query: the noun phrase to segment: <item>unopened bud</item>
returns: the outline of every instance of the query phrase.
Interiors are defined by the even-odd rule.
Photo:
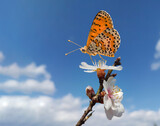
[[[101,69],[98,69],[100,70],[97,70],[97,74],[98,78],[104,78],[106,73],[105,74],[105,70]]]
[[[95,97],[95,93],[94,90],[91,86],[87,86],[86,89],[86,94],[91,100],[94,95]]]
[[[115,74],[117,73],[113,74],[110,76],[114,77],[118,74]]]
[[[114,66],[121,65],[121,61],[120,63],[121,57],[118,57],[115,61]]]

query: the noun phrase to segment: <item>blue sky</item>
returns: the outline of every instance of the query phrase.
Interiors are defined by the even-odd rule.
[[[51,75],[50,81],[54,82],[55,88],[54,94],[49,95],[49,97],[60,98],[68,94],[72,94],[74,96],[85,100],[87,98],[85,94],[85,88],[90,84],[96,91],[99,87],[98,80],[95,73],[90,74],[84,73],[82,69],[79,68],[80,63],[84,61],[91,65],[91,61],[88,54],[82,54],[79,50],[67,56],[63,55],[66,53],[77,48],[77,46],[67,42],[68,39],[72,40],[82,46],[86,44],[89,31],[93,20],[96,14],[101,10],[107,11],[113,19],[114,27],[119,33],[121,37],[121,43],[120,47],[116,53],[114,58],[102,57],[108,61],[108,65],[112,65],[115,59],[120,56],[123,68],[121,72],[113,71],[119,75],[116,76],[117,84],[124,92],[124,97],[123,102],[125,107],[130,110],[137,110],[141,109],[146,110],[152,110],[157,111],[160,107],[159,94],[160,84],[159,86],[160,78],[160,68],[153,70],[151,69],[151,65],[160,61],[160,59],[154,57],[156,50],[156,46],[160,37],[160,14],[159,16],[160,8],[159,9],[160,1],[156,0],[142,0],[138,1],[118,0],[87,0],[89,1],[81,0],[14,0],[10,0],[4,1],[0,0],[0,50],[6,58],[0,63],[3,66],[8,66],[16,62],[22,68],[34,62],[37,67],[43,65],[47,66],[43,70]],[[22,96],[27,94],[23,92],[13,92],[9,93],[5,91],[1,91],[1,95],[13,96],[17,95]],[[8,80],[12,79],[13,77],[0,74],[0,82],[2,83]],[[44,72],[36,77],[37,82],[45,79],[46,72]],[[25,81],[28,75],[17,78],[14,79],[18,81]],[[27,96],[31,97],[37,96],[42,93],[33,92]],[[98,56],[92,58],[99,60]]]

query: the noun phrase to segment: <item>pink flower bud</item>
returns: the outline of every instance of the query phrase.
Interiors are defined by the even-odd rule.
[[[95,97],[95,93],[94,90],[91,86],[87,86],[86,89],[86,94],[91,100],[94,95]]]

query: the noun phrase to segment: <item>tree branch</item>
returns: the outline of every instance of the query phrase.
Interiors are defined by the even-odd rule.
[[[98,102],[98,98],[103,89],[103,81],[106,80],[107,81],[110,76],[117,76],[115,75],[117,74],[113,74],[111,75],[111,74],[113,70],[108,70],[108,72],[105,78],[99,78],[99,84],[100,82],[99,88],[95,96],[92,98],[88,107],[84,112],[82,116],[78,122],[77,122],[76,126],[80,126],[85,123],[85,121],[89,120],[88,119],[87,116],[87,114],[89,118],[92,114],[89,114],[89,112],[91,112],[93,107],[96,103],[97,100]],[[120,57],[118,57],[115,61],[113,65],[114,66],[121,65],[120,61]]]

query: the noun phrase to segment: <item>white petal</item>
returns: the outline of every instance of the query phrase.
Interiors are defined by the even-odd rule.
[[[97,67],[95,66],[89,65],[85,62],[81,62],[81,65],[78,66],[82,69],[97,69]]]
[[[95,66],[89,67],[85,67],[80,65],[78,66],[82,69],[95,70],[97,70],[97,67]]]
[[[122,66],[111,66],[105,65],[100,69],[107,69],[118,70],[122,70]]]
[[[124,107],[120,102],[118,103],[117,103],[113,106],[111,108],[113,111],[113,115],[118,117],[122,116],[122,113],[124,113]]]
[[[123,94],[119,99],[120,103],[121,102],[123,98]]]
[[[118,109],[118,113],[115,115],[118,117],[122,116],[122,113],[124,113],[124,107],[120,102],[120,105]]]
[[[106,93],[108,94],[108,85],[107,81],[104,80],[103,82],[103,86]]]
[[[81,65],[84,67],[93,67],[93,65],[89,65],[85,62],[81,62]]]
[[[105,89],[105,91],[108,90],[112,91],[113,87],[113,86],[116,82],[116,78],[115,80],[114,77],[109,77],[106,83],[106,81],[103,82],[103,85]]]
[[[104,64],[101,66],[101,69],[105,69],[108,70],[109,68],[109,66]]]
[[[104,107],[106,115],[109,120],[111,120],[113,116],[113,112],[111,108],[108,110],[107,111]]]
[[[91,73],[95,72],[96,71],[90,70],[84,70],[84,72]]]
[[[115,85],[116,81],[116,79],[112,78],[112,79],[108,85],[110,86],[108,86],[109,90],[113,90],[113,86]]]
[[[103,99],[104,103],[104,108],[105,106],[106,110],[109,110],[110,109],[112,105],[112,101],[111,100],[108,96],[107,94],[106,94]]]
[[[115,78],[112,76],[108,78],[107,83],[111,83],[111,81]]]
[[[116,83],[116,79],[113,78],[115,77],[109,77],[107,81],[104,80],[103,85],[104,88],[106,93],[108,93],[108,90],[112,90],[113,89],[113,85]]]

